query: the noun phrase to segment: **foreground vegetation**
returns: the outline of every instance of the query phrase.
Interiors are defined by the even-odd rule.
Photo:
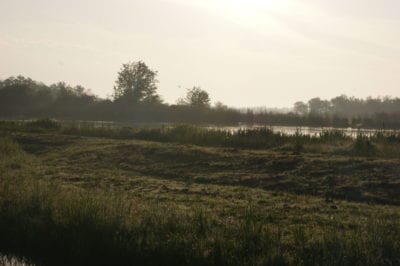
[[[52,121],[43,120],[22,124],[5,122],[1,124],[0,153],[0,253],[22,257],[39,265],[302,265],[395,265],[400,263],[399,190],[398,182],[399,164],[397,135],[379,135],[352,139],[335,132],[322,133],[319,139],[300,135],[289,137],[263,129],[232,134],[189,127],[150,129],[78,127],[74,125],[61,125]]]

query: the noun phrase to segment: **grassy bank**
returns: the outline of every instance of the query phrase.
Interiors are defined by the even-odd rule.
[[[246,149],[271,149],[296,152],[325,153],[360,156],[393,157],[400,157],[400,133],[395,131],[377,131],[371,134],[358,133],[355,138],[346,135],[344,131],[334,129],[326,130],[314,135],[303,134],[300,130],[293,135],[289,135],[274,131],[268,127],[248,129],[241,129],[234,131],[219,129],[212,129],[187,125],[152,127],[142,127],[136,128],[128,126],[117,126],[110,124],[82,123],[74,122],[62,123],[47,119],[41,119],[28,122],[0,121],[0,130],[11,132],[16,131],[43,133],[49,132],[68,135],[120,139],[133,139],[153,141],[219,147],[228,147]]]
[[[298,153],[281,146],[268,149],[241,149],[216,145],[204,146],[191,145],[192,137],[184,145],[170,139],[157,142],[106,136],[107,138],[87,137],[77,134],[61,134],[63,129],[43,130],[43,125],[40,130],[13,130],[11,135],[0,138],[0,253],[28,258],[39,265],[279,265],[395,265],[400,263],[400,236],[397,182],[399,159],[376,156],[356,157],[350,154]],[[352,145],[358,145],[356,140],[346,140]]]

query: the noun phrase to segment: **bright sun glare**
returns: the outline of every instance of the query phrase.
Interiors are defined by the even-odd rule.
[[[274,27],[275,23],[274,19],[267,14],[270,12],[280,12],[287,8],[287,4],[291,1],[289,0],[206,0],[208,1],[203,0],[202,4],[206,4],[208,8],[215,12],[219,14],[217,15],[223,16],[232,21],[243,26],[254,28],[254,27],[259,28],[264,26],[262,25],[268,25],[268,27]]]
[[[219,15],[235,19],[246,20],[252,21],[256,16],[260,15],[264,11],[280,11],[287,8],[289,3],[294,2],[291,0],[171,0],[184,3],[188,3],[203,7],[208,9],[213,12],[215,12]]]
[[[257,11],[257,9],[273,8],[273,7],[278,5],[279,1],[265,0],[220,0],[218,1],[214,1],[217,2],[221,6],[229,10],[229,9],[244,12],[253,11]]]
[[[279,11],[289,0],[212,0],[207,2],[208,7],[218,11],[218,12],[224,16],[230,17],[232,18],[251,21],[257,18],[263,11]]]

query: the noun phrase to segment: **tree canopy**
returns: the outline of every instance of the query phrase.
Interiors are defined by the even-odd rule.
[[[158,72],[151,70],[142,60],[137,62],[130,62],[122,65],[115,83],[114,90],[114,99],[117,101],[123,101],[130,104],[133,104],[141,102],[146,103],[157,103],[161,102],[160,97],[156,94],[158,80],[156,79]]]
[[[207,92],[199,87],[194,87],[192,88],[187,90],[187,92],[186,96],[178,101],[178,104],[186,105],[199,108],[205,108],[210,107],[210,98],[208,92]]]

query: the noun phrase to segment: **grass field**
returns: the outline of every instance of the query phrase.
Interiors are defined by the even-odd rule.
[[[234,136],[228,136],[216,131],[209,133],[190,127],[133,131],[125,128],[105,130],[69,128],[44,124],[35,127],[17,126],[3,123],[0,141],[0,253],[24,258],[38,265],[394,265],[400,264],[400,154],[398,135],[348,138],[337,132],[328,132],[319,139],[302,136],[289,137],[263,130],[255,132],[241,132]]]

